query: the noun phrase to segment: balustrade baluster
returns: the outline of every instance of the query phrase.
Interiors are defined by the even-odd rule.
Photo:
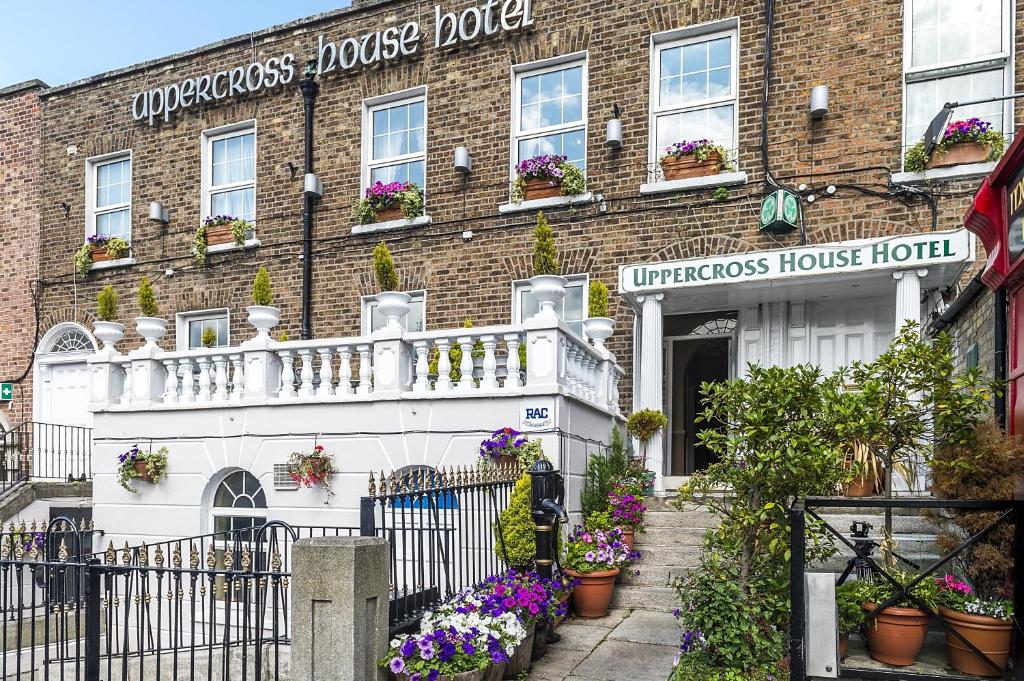
[[[313,379],[314,375],[313,368],[313,349],[302,348],[297,351],[301,361],[300,375],[301,383],[299,390],[299,397],[312,397],[314,393]]]
[[[244,370],[244,357],[240,352],[229,356],[232,368],[231,385],[232,385],[230,399],[233,402],[240,402],[244,396],[244,387],[245,383]]]
[[[457,342],[462,351],[462,356],[459,368],[461,376],[459,382],[455,388],[460,391],[469,391],[474,389],[475,385],[473,379],[473,341],[472,337],[467,336],[457,337]]]
[[[125,361],[120,363],[125,374],[122,394],[120,398],[120,404],[128,406],[131,402],[132,392],[132,367],[130,361]]]
[[[214,400],[220,402],[226,402],[228,399],[228,392],[227,387],[228,383],[227,368],[227,357],[224,355],[216,355],[213,359],[214,367],[215,387]]]
[[[279,350],[278,353],[282,363],[281,382],[281,388],[279,394],[280,399],[290,399],[295,397],[296,393],[294,383],[295,378],[294,373],[294,355],[292,350]]]
[[[191,358],[182,358],[179,363],[182,379],[180,401],[184,403],[190,403],[195,401],[194,384],[194,379]]]
[[[484,347],[483,372],[479,387],[484,390],[495,390],[498,386],[496,376],[496,370],[497,364],[495,355],[496,343],[496,337],[492,335],[481,336],[481,341]]]
[[[175,404],[178,400],[178,381],[177,370],[178,362],[173,359],[168,359],[163,361],[166,370],[165,385],[163,399],[164,404]]]
[[[519,354],[520,341],[519,334],[505,334],[504,338],[508,354],[506,362],[507,376],[503,387],[506,389],[518,389],[522,384],[520,373],[521,369]]]
[[[371,344],[361,344],[356,347],[360,359],[359,374],[359,385],[357,391],[358,394],[370,394],[372,391],[371,378],[372,374],[371,355]]]
[[[211,398],[210,384],[211,384],[209,369],[210,369],[210,358],[206,356],[199,356],[196,361],[199,367],[199,380],[198,385],[197,402],[209,402]]]
[[[413,343],[416,356],[415,367],[415,382],[413,386],[413,392],[420,393],[424,393],[429,391],[429,370],[428,351],[429,341],[423,340],[418,340]]]
[[[448,338],[436,339],[434,345],[438,353],[438,375],[436,380],[435,389],[436,392],[446,392],[450,391],[452,387],[451,374],[451,365],[449,353],[450,345]]]
[[[339,376],[339,381],[337,389],[338,394],[347,395],[353,394],[352,379],[352,352],[350,347],[341,347],[339,353],[340,357]]]
[[[319,386],[316,391],[317,397],[325,397],[335,394],[333,383],[333,369],[332,365],[333,349],[329,347],[317,348],[319,359]]]

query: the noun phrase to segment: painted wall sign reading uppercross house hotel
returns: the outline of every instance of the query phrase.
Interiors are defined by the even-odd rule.
[[[292,53],[184,80],[133,94],[131,109],[134,120],[147,120],[151,126],[161,120],[169,122],[176,112],[220,100],[289,84],[294,80],[296,58]],[[321,34],[317,40],[317,70],[319,74],[357,69],[414,55],[419,52],[423,35],[417,20],[333,42]],[[435,48],[448,48],[483,37],[490,37],[502,31],[511,31],[533,26],[532,0],[487,0],[482,5],[469,7],[458,13],[444,11],[440,5],[434,6],[433,44]]]

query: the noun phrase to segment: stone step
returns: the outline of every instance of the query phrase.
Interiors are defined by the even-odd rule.
[[[874,526],[870,532],[873,537],[881,535],[884,530],[884,518],[883,514],[852,512],[846,513],[833,513],[823,514],[822,518],[838,531],[845,535],[849,534],[851,524],[855,521],[865,521]],[[892,532],[905,534],[916,533],[934,534],[936,530],[935,526],[921,515],[892,515]]]
[[[689,563],[676,566],[651,565],[638,562],[622,572],[619,583],[628,585],[658,587],[671,586],[674,579],[698,564],[695,556],[692,560],[686,560],[681,563]]]
[[[834,556],[819,566],[809,566],[809,569],[818,572],[833,572],[838,573],[843,571],[847,566],[850,556]],[[937,552],[932,554],[922,554],[914,555],[900,554],[909,560],[919,565],[922,569],[926,569],[939,559]],[[897,567],[904,570],[915,572],[915,570],[910,566],[897,561]],[[872,556],[877,562],[881,563],[881,558],[877,555]]]
[[[649,527],[668,527],[701,528],[705,529],[717,526],[717,518],[706,511],[698,510],[688,510],[686,511],[648,511],[645,516],[645,521]]]
[[[678,600],[674,589],[669,587],[647,586],[639,586],[627,584],[616,584],[611,607],[671,612],[678,607]]]
[[[687,567],[695,565],[699,555],[699,548],[685,546],[649,546],[636,548],[641,554],[641,558],[638,564],[641,568],[645,565],[649,566],[656,565],[675,567]]]
[[[637,547],[648,546],[689,546],[700,547],[706,528],[684,527],[652,527],[647,528],[645,532],[636,532],[634,540]]]

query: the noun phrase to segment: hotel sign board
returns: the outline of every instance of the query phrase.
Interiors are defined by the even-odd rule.
[[[776,280],[804,276],[834,275],[882,270],[903,269],[967,261],[972,257],[970,235],[963,229],[950,232],[936,232],[764,251],[619,267],[619,292],[638,292]]]
[[[1009,262],[1014,263],[1020,255],[1024,254],[1024,167],[1020,167],[1012,178],[1006,190],[1007,212],[1007,245]]]

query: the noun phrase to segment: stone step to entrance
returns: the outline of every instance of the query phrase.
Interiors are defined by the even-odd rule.
[[[884,516],[879,513],[864,513],[851,510],[852,512],[820,514],[822,518],[834,528],[845,535],[849,533],[851,524],[856,521],[866,521],[873,526],[869,534],[873,537],[881,536],[884,530]],[[934,534],[935,526],[926,519],[919,515],[892,515],[892,533],[908,534],[915,533]]]
[[[671,527],[653,526],[647,528],[645,532],[635,532],[635,544],[638,548],[644,546],[677,546],[681,545],[699,547],[707,528],[683,527]]]
[[[648,511],[645,516],[646,523],[650,527],[695,528],[705,529],[717,526],[717,521],[715,517],[705,511],[685,510],[687,511]]]
[[[635,547],[643,555],[637,564],[642,570],[644,566],[652,566],[656,565],[674,567],[689,567],[695,565],[700,551],[694,546],[679,546],[657,546]]]
[[[625,584],[639,586],[662,587],[671,585],[675,578],[684,574],[689,570],[697,566],[698,560],[696,555],[690,559],[682,560],[678,566],[646,565],[641,562],[634,565],[622,573],[620,585]]]
[[[623,583],[616,585],[611,608],[626,608],[670,612],[678,607],[678,601],[674,589],[666,586],[640,586]]]

